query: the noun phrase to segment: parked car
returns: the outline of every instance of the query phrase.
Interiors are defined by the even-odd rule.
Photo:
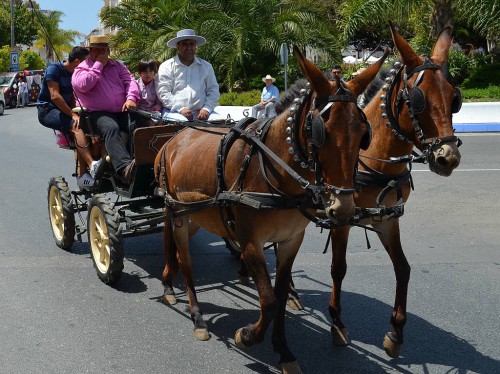
[[[40,91],[44,72],[44,70],[36,70],[32,71],[9,72],[0,73],[0,89],[3,93],[5,98],[5,104],[11,108],[15,108],[17,104],[17,94],[18,90],[17,85],[18,79],[21,78],[28,84],[29,92],[29,102],[36,102]]]
[[[0,116],[4,114],[5,106],[5,101],[4,95],[1,89],[0,92]]]

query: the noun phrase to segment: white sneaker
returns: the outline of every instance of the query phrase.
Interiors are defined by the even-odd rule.
[[[88,173],[86,173],[81,176],[77,178],[77,183],[78,187],[84,188],[88,188],[94,186],[95,182],[94,178]]]
[[[102,161],[102,159],[100,159],[96,161],[92,161],[90,168],[90,176],[93,178],[95,178],[97,170],[98,170],[100,165]]]

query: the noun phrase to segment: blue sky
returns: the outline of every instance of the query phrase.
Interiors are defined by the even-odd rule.
[[[104,5],[104,0],[36,0],[42,10],[56,10],[61,11],[66,15],[62,17],[60,28],[65,29],[69,29],[78,31],[84,34],[88,34],[99,25],[98,13]]]

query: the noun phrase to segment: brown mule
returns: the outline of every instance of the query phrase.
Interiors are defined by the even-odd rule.
[[[285,372],[301,372],[296,359],[286,344],[284,320],[288,286],[292,264],[303,239],[306,226],[318,207],[324,208],[331,221],[338,225],[347,224],[354,214],[353,177],[360,146],[369,126],[365,117],[356,104],[356,98],[367,86],[376,75],[382,63],[373,65],[344,87],[338,79],[334,82],[328,81],[316,66],[295,49],[295,55],[310,86],[301,91],[301,97],[295,98],[289,108],[271,122],[257,120],[244,129],[184,129],[161,149],[155,161],[155,172],[159,186],[166,191],[167,215],[164,237],[166,264],[162,277],[165,288],[163,300],[168,303],[176,303],[172,282],[178,267],[183,276],[196,338],[202,340],[210,339],[197,299],[193,279],[188,244],[189,239],[200,226],[214,234],[236,240],[242,249],[241,256],[254,280],[260,301],[260,316],[255,323],[238,329],[235,335],[235,344],[242,349],[261,342],[269,325],[273,322],[272,345],[280,357],[280,364]],[[277,257],[275,286],[273,291],[262,248],[267,241],[277,243]],[[239,136],[225,153],[218,151],[223,135],[228,139],[235,133]]]
[[[360,152],[359,192],[354,195],[356,206],[366,208],[390,208],[381,221],[378,217],[368,217],[361,222],[370,225],[378,231],[378,235],[393,264],[397,282],[395,301],[391,319],[392,331],[387,333],[384,339],[385,352],[391,357],[398,357],[403,339],[403,330],[406,320],[407,289],[410,275],[410,267],[402,249],[398,217],[402,214],[402,202],[408,199],[412,182],[407,165],[414,146],[423,152],[431,170],[439,175],[448,176],[460,163],[460,154],[452,125],[452,113],[460,110],[461,100],[460,92],[451,82],[446,69],[447,54],[452,41],[452,31],[449,26],[441,32],[434,46],[430,59],[418,56],[409,45],[391,25],[393,40],[400,54],[402,65],[393,70],[384,87],[364,110],[373,128],[373,137],[369,149]],[[333,288],[328,310],[333,321],[332,333],[334,344],[346,346],[349,342],[341,316],[341,285],[347,270],[346,251],[350,227],[331,229],[333,254],[331,272],[333,280]],[[401,162],[388,162],[395,159]]]

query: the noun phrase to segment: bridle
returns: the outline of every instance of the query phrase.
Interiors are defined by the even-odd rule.
[[[307,82],[308,88],[300,89],[300,98],[295,98],[292,105],[289,110],[290,114],[287,118],[286,141],[290,146],[289,151],[293,156],[294,161],[299,162],[302,168],[307,168],[315,173],[315,177],[316,183],[324,186],[325,191],[330,191],[336,194],[353,194],[357,190],[354,188],[345,188],[339,187],[325,183],[323,178],[321,165],[318,156],[318,149],[324,145],[326,138],[326,133],[325,124],[322,117],[325,113],[328,114],[335,102],[351,102],[356,104],[356,107],[363,118],[366,125],[370,128],[369,124],[364,113],[357,105],[357,100],[353,94],[341,84],[335,94],[315,98],[311,104],[312,92]],[[302,118],[304,109],[310,103],[309,111],[305,115],[305,122],[301,129],[300,118]],[[299,137],[301,130],[305,141],[305,148],[300,144]],[[365,140],[367,149],[369,140]],[[320,112],[314,116],[316,109]],[[319,111],[319,108],[324,105],[323,109]]]
[[[412,144],[415,144],[408,136],[404,134],[399,124],[399,118],[404,104],[408,107],[408,113],[415,133],[418,140],[424,147],[423,152],[426,159],[430,161],[432,154],[432,150],[436,145],[449,142],[456,142],[458,147],[462,144],[461,140],[455,136],[450,136],[427,138],[424,133],[416,116],[423,112],[426,106],[426,100],[425,93],[417,86],[422,82],[425,70],[442,70],[449,83],[454,87],[455,95],[452,104],[452,113],[456,113],[460,110],[462,101],[459,88],[455,86],[450,77],[443,67],[432,62],[431,58],[425,57],[424,63],[407,72],[407,66],[402,64],[398,61],[394,63],[394,69],[391,69],[390,76],[385,79],[386,84],[381,88],[386,92],[381,95],[382,104],[379,106],[386,111],[381,114],[383,118],[388,120],[386,126],[391,129],[392,134],[402,141]],[[413,75],[418,73],[410,91],[408,85],[408,81]],[[396,94],[395,92],[396,88],[401,82],[402,86]],[[393,112],[392,98],[396,95]]]

